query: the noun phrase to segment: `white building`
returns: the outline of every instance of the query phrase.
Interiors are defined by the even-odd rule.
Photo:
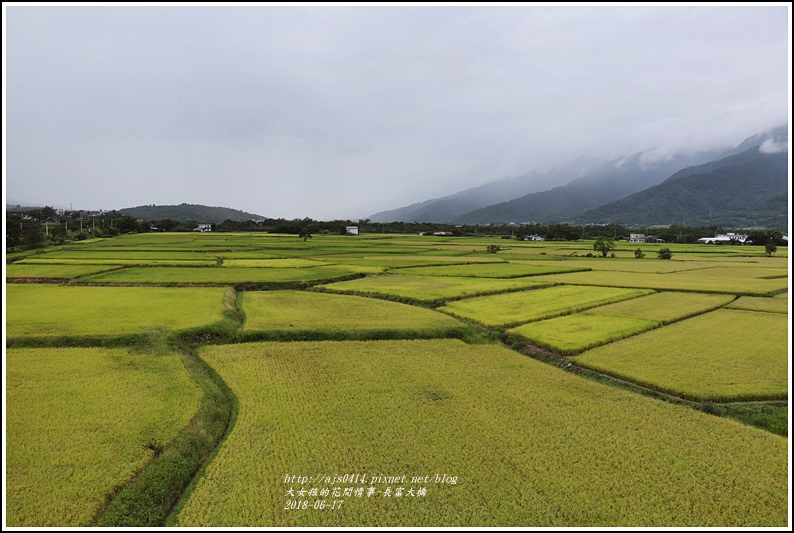
[[[698,242],[706,244],[744,244],[748,237],[748,235],[746,234],[726,233],[728,234],[721,234],[714,237],[706,237],[698,239]]]
[[[197,229],[201,232],[211,232],[212,230],[212,225],[210,224],[199,224]]]
[[[354,226],[350,225],[352,226],[346,226],[346,233],[353,235],[359,235],[359,228],[358,226]]]
[[[631,233],[630,236],[630,242],[633,243],[646,243],[645,234],[637,234]]]

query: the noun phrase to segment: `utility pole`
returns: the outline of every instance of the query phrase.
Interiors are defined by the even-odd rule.
[[[45,233],[48,237],[49,234],[48,233],[48,224],[45,220]]]

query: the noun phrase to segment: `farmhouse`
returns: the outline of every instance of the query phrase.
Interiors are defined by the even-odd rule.
[[[195,231],[206,232],[211,232],[212,230],[212,225],[210,224],[199,224],[197,228],[193,230]]]
[[[346,233],[352,235],[359,235],[359,228],[358,226],[350,225],[351,226],[346,226]]]
[[[726,234],[720,234],[713,237],[705,237],[698,239],[698,243],[711,244],[744,244],[749,235],[745,234],[728,233]]]
[[[630,236],[630,242],[633,243],[642,243],[646,242],[645,235],[646,234],[639,234],[631,233]]]

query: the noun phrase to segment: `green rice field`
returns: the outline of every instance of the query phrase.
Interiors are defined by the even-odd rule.
[[[498,346],[473,346],[452,340],[429,341],[399,341],[247,344],[204,348],[201,355],[221,374],[239,400],[239,414],[232,432],[176,517],[177,526],[312,526],[577,526],[778,526],[786,524],[787,439],[730,421],[621,391],[573,376]],[[332,481],[346,474],[366,475],[365,482]],[[314,509],[317,501],[343,501],[337,508]],[[309,496],[311,488],[328,490],[327,496]],[[291,476],[307,476],[300,482]]]
[[[45,526],[87,526],[104,504],[105,499],[116,486],[126,481],[147,464],[154,454],[154,448],[169,442],[190,419],[198,406],[200,391],[188,376],[180,357],[129,352],[125,349],[80,348],[35,349],[7,349],[6,358],[6,438],[5,525],[14,527]]]
[[[224,285],[242,283],[278,283],[308,281],[330,279],[351,275],[351,270],[338,267],[293,268],[181,268],[155,267],[136,267],[90,276],[80,279],[85,283],[136,284],[199,284]]]
[[[504,326],[529,322],[566,314],[609,303],[645,295],[651,292],[647,290],[576,286],[560,286],[542,289],[479,297],[451,302],[438,309],[454,316],[470,319],[488,326]]]
[[[70,279],[106,271],[115,267],[109,266],[73,265],[47,264],[49,265],[17,264],[6,265],[6,279],[26,278],[39,279]]]
[[[464,324],[446,315],[431,310],[398,303],[361,297],[298,291],[245,292],[243,303],[246,318],[244,331],[263,331],[274,337],[304,334],[311,337],[313,333],[343,336],[348,332],[353,335],[360,332],[374,334],[380,333],[401,336],[444,336],[465,330]]]
[[[669,292],[663,292],[592,308],[582,312],[526,324],[506,331],[536,344],[568,355],[578,353],[583,350],[614,341],[678,320],[722,307],[733,301],[734,297],[725,295]]]
[[[786,344],[788,323],[786,315],[738,310],[718,310],[586,352],[575,359],[576,364],[623,378],[655,389],[698,400],[734,401],[768,399],[786,399],[788,394],[788,358]]]
[[[26,284],[6,284],[6,304],[8,309],[6,327],[7,337],[85,336],[101,336],[145,333],[149,331],[178,330],[211,324],[223,319],[223,288],[192,288],[84,287]]]
[[[688,270],[680,272],[663,274],[602,271],[581,272],[544,276],[539,277],[544,280],[567,284],[671,290],[717,293],[740,295],[765,295],[786,289],[787,285],[787,278],[764,279],[758,276],[757,269],[749,267],[730,268],[716,267],[715,268]]]
[[[484,294],[526,289],[549,286],[550,284],[531,280],[519,279],[461,278],[446,276],[411,276],[395,274],[380,276],[370,276],[354,280],[323,285],[319,288],[339,292],[393,296],[428,302],[439,300],[454,299]]]
[[[507,330],[508,333],[517,335],[538,345],[556,350],[566,354],[577,353],[585,349],[617,340],[660,326],[659,322],[634,318],[608,316],[592,313],[578,313],[526,324]]]
[[[765,298],[744,296],[731,303],[728,307],[734,309],[739,309],[787,314],[788,312],[788,301],[787,294],[783,294],[778,298]]]
[[[580,271],[585,269],[565,266],[558,263],[539,264],[523,263],[488,263],[490,264],[458,265],[408,268],[404,269],[404,274],[415,275],[470,277],[505,278],[515,278],[555,273]]]

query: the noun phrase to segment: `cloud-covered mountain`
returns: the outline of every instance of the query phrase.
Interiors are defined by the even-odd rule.
[[[621,198],[659,183],[671,174],[687,166],[705,162],[716,156],[718,152],[702,152],[694,154],[678,154],[662,156],[651,150],[605,163],[589,173],[562,186],[530,194],[470,212],[457,218],[454,222],[471,224],[524,222],[554,223],[569,220],[584,211]]]
[[[547,189],[550,183],[558,183],[570,180],[572,176],[581,176],[586,170],[586,162],[581,161],[565,168],[557,168],[544,172],[530,172],[517,177],[507,178],[482,185],[439,198],[432,199],[396,209],[378,212],[370,216],[371,220],[377,222],[392,222],[396,221],[445,223],[450,222],[467,213],[483,207],[531,193]]]
[[[786,227],[788,210],[787,193],[789,179],[788,170],[787,138],[778,137],[765,139],[743,152],[701,165],[690,167],[671,176],[661,184],[589,211],[577,218],[580,223],[617,223],[629,225],[710,225],[744,227],[762,226],[782,229]]]

